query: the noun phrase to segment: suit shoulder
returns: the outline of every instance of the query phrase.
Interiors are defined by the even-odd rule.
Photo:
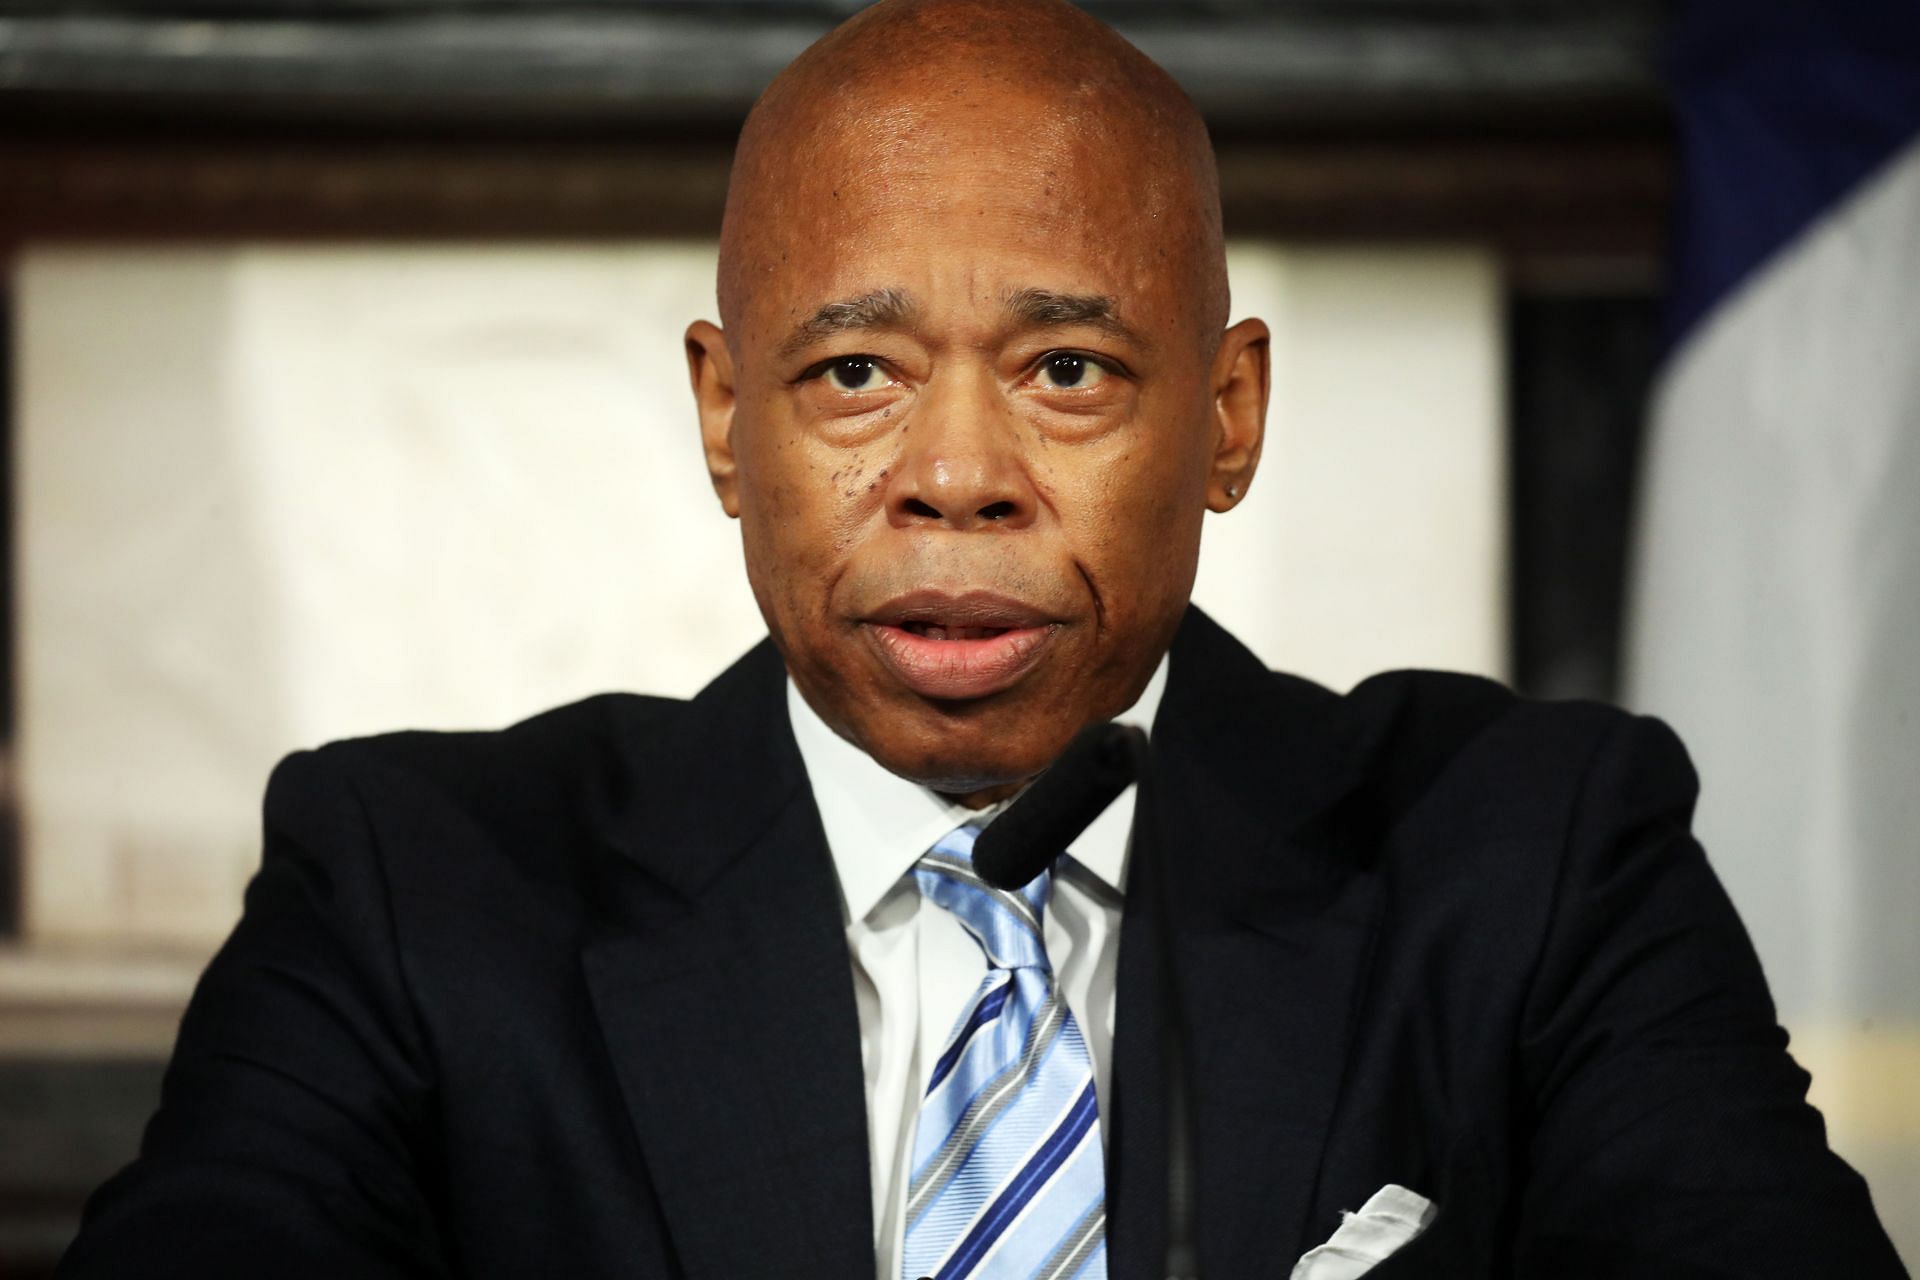
[[[411,807],[446,804],[479,817],[509,817],[566,811],[619,776],[634,745],[671,732],[688,705],[684,700],[610,692],[589,697],[493,730],[404,730],[336,741],[288,756],[276,769],[267,791],[270,811],[278,794],[345,788],[370,801],[398,800]]]
[[[435,908],[432,919],[480,921],[509,901],[522,926],[570,936],[608,850],[621,848],[631,820],[634,781],[661,742],[678,731],[689,703],[669,699],[610,693],[563,706],[501,729],[480,731],[402,731],[334,742],[283,760],[267,787],[264,818],[267,847],[323,860],[329,868],[375,867],[396,900],[439,901],[452,895],[469,905],[462,913]]]
[[[1441,801],[1457,813],[1468,808],[1479,816],[1563,813],[1585,791],[1610,785],[1607,775],[1623,769],[1667,790],[1692,788],[1695,777],[1677,737],[1662,722],[1595,701],[1549,701],[1523,697],[1494,680],[1459,673],[1407,670],[1382,673],[1361,683],[1341,700],[1363,803],[1400,815],[1423,803]]]
[[[1537,745],[1549,740],[1591,744],[1639,722],[1671,736],[1659,722],[1592,700],[1545,700],[1525,697],[1492,678],[1449,671],[1410,669],[1378,673],[1355,686],[1343,699],[1345,714],[1401,751],[1417,744],[1444,750],[1464,748],[1497,727],[1501,741]]]
[[[430,771],[443,764],[475,764],[493,757],[525,768],[591,754],[624,737],[669,725],[688,704],[680,699],[623,693],[603,693],[543,711],[501,728],[470,730],[405,729],[330,741],[306,753],[333,768],[351,771],[408,767]]]

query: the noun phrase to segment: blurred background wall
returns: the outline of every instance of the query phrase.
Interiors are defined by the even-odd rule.
[[[41,1274],[70,1235],[84,1192],[131,1154],[192,979],[231,922],[257,854],[257,795],[274,758],[304,744],[400,726],[492,726],[604,688],[688,694],[761,634],[738,564],[737,539],[705,485],[678,337],[687,319],[712,315],[714,243],[733,132],[757,89],[852,0],[611,0],[562,8],[497,0],[281,0],[245,9],[162,0],[0,0],[0,320],[9,336],[0,419],[7,440],[0,829],[0,1275]],[[1274,324],[1275,405],[1266,463],[1247,504],[1207,528],[1197,598],[1273,663],[1341,687],[1386,666],[1481,670],[1541,696],[1619,697],[1628,557],[1645,411],[1657,367],[1680,137],[1656,64],[1668,17],[1655,0],[1090,1],[1186,83],[1208,116],[1221,156],[1236,311]],[[1815,1096],[1848,1120],[1835,1140],[1865,1170],[1909,1258],[1920,1252],[1920,1121],[1883,1077],[1902,1061],[1878,1035],[1868,1069],[1829,1019]],[[1851,1109],[1819,1091],[1848,1072],[1869,1077]]]

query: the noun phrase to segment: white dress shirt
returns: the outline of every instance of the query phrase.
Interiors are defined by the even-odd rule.
[[[923,902],[910,869],[938,839],[968,820],[991,820],[1002,807],[974,811],[890,772],[827,726],[788,682],[788,712],[839,878],[861,1032],[879,1280],[897,1280],[904,1224],[901,1220],[918,1105],[927,1076],[988,969],[982,950],[949,911]],[[1101,1115],[1107,1114],[1120,918],[1135,793],[1130,786],[1071,844],[1071,858],[1057,864],[1044,930],[1049,962],[1089,1050]],[[1166,685],[1168,663],[1164,656],[1137,703],[1117,720],[1150,729]]]

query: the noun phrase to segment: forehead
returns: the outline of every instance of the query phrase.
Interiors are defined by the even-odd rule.
[[[1014,290],[1037,289],[1106,296],[1150,329],[1158,318],[1177,325],[1183,275],[1192,271],[1190,219],[1181,214],[1178,166],[1136,128],[1074,100],[1003,92],[989,96],[972,93],[827,112],[769,157],[752,179],[766,193],[737,243],[751,263],[752,285],[745,297],[760,324],[779,324],[824,302],[890,287],[910,288],[923,302],[969,298],[997,305]]]

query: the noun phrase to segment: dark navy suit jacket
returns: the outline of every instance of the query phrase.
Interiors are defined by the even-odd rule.
[[[70,1277],[669,1277],[858,1280],[874,1271],[859,1030],[835,874],[785,712],[781,660],[763,643],[692,701],[602,696],[495,733],[386,735],[289,758],[266,796],[265,855],[239,926],[198,985],[140,1159],[96,1194],[61,1274]],[[1179,1007],[1195,1104],[1195,1228],[1203,1273],[1214,1280],[1279,1277],[1383,1184],[1401,1183],[1439,1204],[1429,1231],[1380,1269],[1379,1276],[1874,1277],[1903,1275],[1858,1177],[1828,1150],[1744,931],[1688,830],[1696,779],[1665,727],[1595,705],[1535,705],[1470,677],[1396,672],[1341,696],[1265,668],[1196,610],[1179,631],[1155,738],[1153,829],[1167,872],[1136,858],[1123,926],[1109,1145],[1112,1276],[1153,1277],[1165,1245],[1167,1115],[1161,1011]],[[1166,1001],[1151,925],[1164,901],[1180,1001]]]

